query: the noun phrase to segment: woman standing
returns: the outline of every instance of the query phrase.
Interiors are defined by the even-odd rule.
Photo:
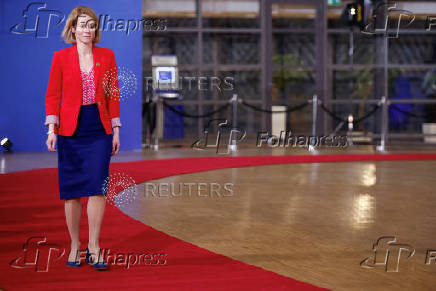
[[[82,211],[81,197],[88,197],[87,210],[89,229],[89,240],[86,250],[86,261],[97,269],[107,269],[100,252],[99,237],[105,206],[105,190],[103,186],[109,177],[109,165],[111,156],[117,154],[120,148],[119,133],[120,124],[118,79],[114,54],[112,50],[95,46],[100,38],[98,18],[93,10],[84,6],[79,6],[73,9],[66,22],[62,35],[66,43],[73,43],[72,47],[61,50],[54,53],[45,100],[46,114],[46,120],[45,125],[49,125],[48,136],[46,143],[48,150],[54,152],[57,138],[58,138],[58,170],[60,198],[65,200],[65,216],[71,240],[71,249],[66,264],[73,267],[80,266],[79,254],[80,250],[79,230]]]

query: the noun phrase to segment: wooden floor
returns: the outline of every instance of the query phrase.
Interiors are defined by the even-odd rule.
[[[149,182],[162,187],[160,193],[150,185],[140,184],[138,201],[124,210],[127,214],[171,235],[221,254],[300,280],[335,290],[436,290],[436,259],[429,265],[424,264],[427,250],[436,250],[436,162],[423,161],[417,162],[369,162],[277,165],[220,170],[177,176]],[[410,244],[415,250],[414,256],[407,258],[407,252],[402,252],[398,265],[398,272],[386,272],[385,267],[364,268],[359,265],[365,258],[374,256],[373,245],[381,236],[395,236],[398,244]],[[389,262],[391,268],[398,258],[392,245]],[[225,183],[233,183],[233,192],[222,190]],[[210,194],[213,183],[221,185],[221,189]],[[189,185],[184,183],[195,183],[189,196]],[[208,183],[201,187],[198,194],[198,183]],[[379,251],[379,258],[387,252]]]
[[[183,190],[178,197],[167,191],[150,193],[150,184],[139,184],[138,200],[123,210],[129,215],[171,235],[232,258],[290,277],[335,290],[436,290],[436,259],[429,265],[425,264],[427,250],[436,250],[436,161],[399,162],[367,162],[277,165],[219,170],[171,177],[151,182],[154,186],[173,182],[174,193],[179,194],[179,186]],[[373,268],[364,268],[359,265],[365,258],[374,257],[373,245],[381,236],[395,236],[398,244],[407,244],[414,248],[415,254],[408,260],[406,251],[401,253],[398,272],[386,272],[383,264]],[[0,155],[0,174],[34,168],[57,167],[57,153],[17,153]],[[176,148],[169,146],[156,151],[121,151],[111,162],[147,159],[200,156],[217,156],[213,151],[195,151],[188,147]],[[243,149],[236,155],[275,155],[332,153],[325,149],[317,153],[304,150],[271,150]],[[390,147],[388,152],[436,152],[435,147]],[[374,146],[359,147],[355,146],[340,153],[374,153]],[[396,264],[398,246],[391,246],[389,264]],[[386,246],[381,245],[377,253],[379,260],[386,252]],[[232,193],[223,189],[225,183],[232,183]],[[199,195],[197,189],[199,183],[206,183]],[[194,183],[189,197],[189,186],[183,183]],[[219,197],[216,192],[216,184],[220,186]],[[215,191],[210,195],[212,184]]]

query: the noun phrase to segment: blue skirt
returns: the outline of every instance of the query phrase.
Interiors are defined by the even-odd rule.
[[[109,165],[111,157],[112,145],[112,134],[106,134],[105,130],[101,122],[98,108],[95,103],[90,105],[82,105],[79,113],[76,130],[72,136],[66,136],[58,135],[58,172],[60,199],[67,199],[97,195],[102,194],[106,194],[105,185],[109,176]]]

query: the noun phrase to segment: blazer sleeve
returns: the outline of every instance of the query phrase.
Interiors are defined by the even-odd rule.
[[[51,123],[55,123],[59,127],[59,116],[60,106],[62,87],[62,75],[61,64],[60,64],[58,52],[54,52],[54,56],[53,57],[49,76],[49,80],[45,98],[46,117],[45,126]]]
[[[110,51],[110,68],[112,71],[112,76],[110,79],[110,84],[107,84],[110,86],[108,99],[109,105],[109,114],[111,121],[112,127],[121,127],[120,116],[120,101],[119,90],[118,73],[114,53],[111,49]]]

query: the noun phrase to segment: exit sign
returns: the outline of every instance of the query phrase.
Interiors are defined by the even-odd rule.
[[[341,0],[327,0],[327,4],[330,5],[341,5]]]

